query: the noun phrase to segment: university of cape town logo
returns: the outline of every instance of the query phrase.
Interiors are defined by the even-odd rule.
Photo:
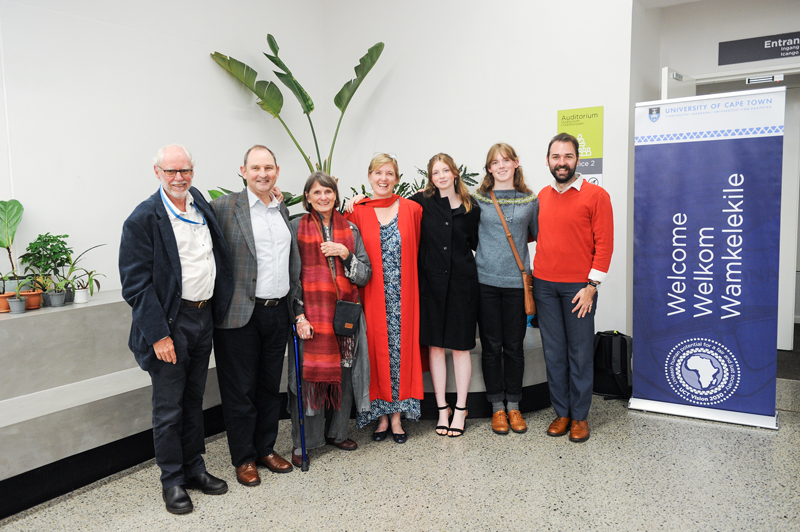
[[[654,108],[649,108],[649,117],[652,122],[657,122],[660,117],[660,107],[656,107]]]
[[[666,360],[665,371],[670,387],[681,399],[699,406],[709,406],[718,404],[728,399],[736,390],[740,382],[740,370],[738,362],[729,349],[719,342],[705,338],[691,338],[680,343],[673,347]]]

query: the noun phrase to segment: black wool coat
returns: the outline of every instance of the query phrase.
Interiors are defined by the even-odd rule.
[[[429,197],[425,197],[422,191],[409,198],[423,206],[418,268],[419,273],[420,307],[420,344],[459,350],[470,350],[476,345],[475,337],[479,300],[478,277],[473,251],[477,248],[480,207],[470,198],[472,209],[467,213],[464,204],[453,211],[447,198],[441,198],[437,190]]]

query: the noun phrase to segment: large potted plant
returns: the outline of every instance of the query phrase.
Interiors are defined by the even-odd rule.
[[[13,199],[6,201],[0,201],[0,246],[7,250],[9,259],[11,266],[11,272],[7,275],[3,277],[3,292],[11,292],[15,291],[17,282],[17,269],[14,261],[13,246],[16,231],[21,221],[24,209],[18,200]]]
[[[49,300],[48,290],[53,286],[51,276],[58,273],[59,269],[67,264],[72,249],[67,246],[66,239],[69,235],[53,235],[49,233],[41,234],[27,246],[26,253],[20,256],[20,260],[25,266],[25,274],[33,274],[34,287],[43,290],[42,302],[43,306],[48,306]]]

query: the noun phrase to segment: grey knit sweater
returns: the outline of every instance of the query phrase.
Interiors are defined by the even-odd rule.
[[[501,222],[490,196],[475,192],[473,196],[481,206],[481,217],[479,227],[479,241],[476,254],[478,278],[481,284],[504,288],[523,288],[520,272]],[[535,240],[538,234],[538,199],[534,193],[526,194],[511,190],[496,190],[495,194],[508,226],[518,252],[526,270],[530,273],[530,258],[527,244],[529,231]]]

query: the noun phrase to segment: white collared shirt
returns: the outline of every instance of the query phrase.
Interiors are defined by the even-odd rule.
[[[162,198],[175,235],[181,266],[181,279],[182,285],[181,298],[190,301],[200,301],[212,299],[216,273],[213,244],[208,225],[203,223],[203,217],[194,204],[194,197],[189,193],[186,197],[186,212],[182,212],[178,207],[174,205],[164,192]],[[171,211],[174,211],[184,218],[199,223],[195,224],[188,223],[176,217]]]
[[[576,179],[568,186],[562,191],[558,189],[557,185],[557,181],[553,180],[550,185],[554,190],[560,194],[562,194],[571,188],[575,188],[579,191],[584,180],[581,174],[576,172]]]
[[[265,205],[248,187],[247,191],[250,209],[252,227],[256,251],[257,269],[256,297],[262,299],[277,299],[286,296],[289,290],[289,259],[291,243],[291,234],[280,211],[280,204],[273,195],[271,203]]]

